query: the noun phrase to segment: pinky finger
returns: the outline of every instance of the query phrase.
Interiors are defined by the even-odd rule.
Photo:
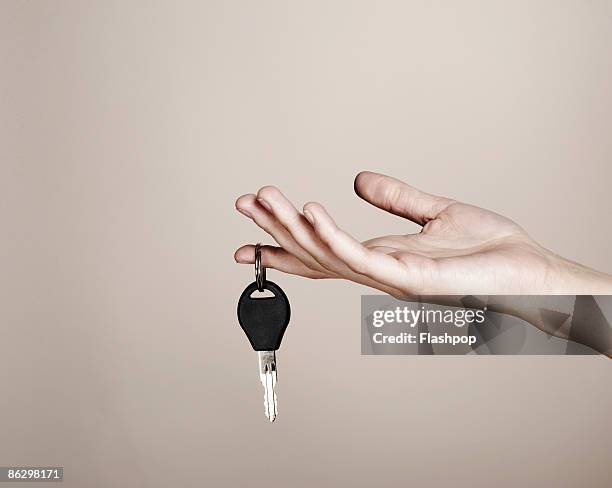
[[[272,246],[261,246],[262,265],[267,268],[275,269],[282,272],[314,279],[332,278],[332,276],[323,272],[313,270],[304,265],[300,260],[280,247]],[[238,249],[234,254],[234,258],[237,263],[246,264],[254,264],[255,245],[245,245]]]

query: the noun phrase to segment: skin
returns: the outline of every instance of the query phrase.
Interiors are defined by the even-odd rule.
[[[322,205],[313,202],[305,204],[301,213],[275,186],[265,186],[255,194],[242,195],[236,202],[236,208],[272,236],[279,246],[263,246],[262,262],[265,267],[313,279],[334,278],[350,280],[399,297],[419,295],[432,303],[460,306],[455,295],[488,295],[488,309],[517,316],[550,334],[583,343],[612,358],[612,328],[594,328],[590,320],[574,320],[570,317],[562,326],[547,322],[540,310],[550,307],[551,295],[599,295],[612,294],[612,276],[588,268],[563,258],[539,245],[515,222],[493,212],[454,200],[425,193],[389,176],[368,172],[357,174],[354,187],[357,195],[376,207],[421,225],[421,231],[416,234],[381,236],[361,243],[338,227]],[[254,245],[244,245],[235,252],[235,261],[251,265],[254,261]],[[532,295],[550,295],[538,299]],[[491,295],[505,295],[497,298]]]
[[[361,243],[339,227],[321,204],[312,202],[305,204],[301,213],[275,186],[265,186],[255,194],[242,195],[236,202],[236,208],[272,236],[279,246],[263,246],[262,262],[265,267],[313,279],[332,278],[346,279],[377,289],[395,296],[461,294],[483,295],[592,294],[612,294],[612,276],[588,268],[563,258],[539,245],[515,222],[494,212],[446,198],[425,193],[389,176],[363,171],[357,175],[354,186],[357,195],[376,207],[421,225],[421,232],[414,234],[381,236]],[[235,260],[239,263],[254,263],[254,245],[244,245],[235,252]]]

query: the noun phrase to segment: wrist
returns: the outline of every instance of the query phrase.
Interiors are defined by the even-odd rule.
[[[612,275],[600,272],[566,259],[556,255],[551,256],[551,273],[552,281],[551,285],[552,293],[556,294],[579,295],[601,295],[612,294]]]

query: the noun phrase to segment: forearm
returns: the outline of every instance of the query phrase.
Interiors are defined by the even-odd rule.
[[[611,318],[601,306],[605,300],[609,305],[612,300],[612,296],[572,295],[537,295],[533,296],[490,296],[486,298],[487,310],[512,315],[522,319],[551,335],[586,345],[607,356],[612,358],[612,335]]]
[[[513,316],[525,321],[548,334],[585,345],[607,356],[612,358],[612,295],[595,296],[591,295],[439,295],[420,295],[418,299],[422,302],[454,307],[483,309],[487,312],[499,313]]]

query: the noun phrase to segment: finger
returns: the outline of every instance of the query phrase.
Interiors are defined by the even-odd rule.
[[[398,260],[390,255],[372,250],[366,247],[347,233],[340,229],[322,206],[316,203],[309,203],[304,207],[305,214],[312,223],[317,234],[336,256],[345,263],[350,269],[375,281],[403,291],[414,287],[418,280],[407,271],[408,268],[398,265]]]
[[[281,248],[273,246],[261,246],[262,265],[267,268],[275,269],[279,271],[314,279],[331,278],[331,275],[310,269],[294,256]],[[235,252],[234,257],[235,261],[242,264],[253,264],[255,259],[255,245],[244,245]]]
[[[343,275],[347,270],[346,265],[333,254],[329,249],[317,236],[312,226],[304,217],[282,193],[280,190],[272,186],[266,186],[259,190],[257,197],[270,211],[280,223],[290,234],[298,245],[302,248],[321,266],[326,270]]]
[[[273,246],[262,246],[262,265],[265,267],[275,269],[279,271],[312,279],[325,279],[338,278],[338,275],[315,271],[307,267],[296,258],[281,248]],[[352,280],[357,283],[377,289],[396,297],[402,297],[403,291],[385,285],[381,283],[376,283],[368,278],[362,277],[359,281],[358,279]],[[244,245],[235,252],[234,257],[236,261],[241,264],[254,264],[254,258],[255,246],[251,245]]]
[[[257,225],[273,237],[276,242],[286,251],[294,256],[306,266],[314,270],[324,272],[325,270],[306,250],[299,245],[291,234],[274,216],[274,215],[258,202],[256,196],[252,194],[248,194],[240,197],[235,203],[237,210],[253,220]]]
[[[386,254],[390,254],[395,253],[397,252],[397,248],[382,246],[368,246],[366,245],[367,248],[373,251],[374,251]]]
[[[427,242],[423,237],[423,233],[413,234],[393,236],[393,235],[376,238],[362,242],[365,247],[396,256],[408,253],[429,258],[435,258],[440,256],[445,251],[443,248],[432,246],[431,242]],[[452,250],[446,250],[446,253],[450,251],[454,256],[458,251],[454,249]]]
[[[276,187],[269,186],[261,188],[256,197],[278,220],[288,231],[300,247],[304,249],[322,267],[320,271],[330,274],[334,277],[342,277],[361,284],[379,289],[394,296],[398,296],[398,291],[382,283],[377,282],[366,276],[356,273],[352,270],[330,250],[328,246],[319,239],[312,226],[284,195]]]
[[[375,206],[391,213],[408,219],[418,224],[423,225],[429,221],[434,219],[454,201],[450,199],[429,194],[412,187],[397,179],[381,174],[365,171],[358,174],[354,183],[355,192],[363,199]]]
[[[370,248],[378,246],[394,248],[397,250],[413,244],[415,240],[421,237],[421,233],[417,234],[388,235],[386,236],[378,237],[364,241],[363,240],[363,245]]]

